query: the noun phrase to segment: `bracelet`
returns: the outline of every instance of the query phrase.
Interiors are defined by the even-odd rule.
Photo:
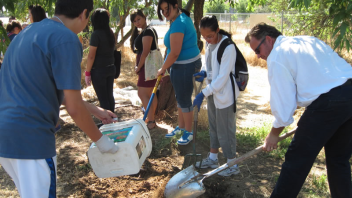
[[[85,76],[90,76],[91,74],[91,72],[89,71],[85,71]]]

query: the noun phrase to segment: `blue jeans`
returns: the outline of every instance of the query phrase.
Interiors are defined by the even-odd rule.
[[[325,151],[328,180],[332,198],[352,198],[351,171],[349,160],[352,152],[352,81],[348,81],[343,85],[335,88],[326,93],[319,96],[313,103],[308,106],[298,123],[298,128],[285,156],[285,161],[282,166],[281,172],[271,197],[275,198],[289,197],[296,198],[320,150],[324,147]]]
[[[113,64],[112,66],[104,67],[93,69],[91,71],[91,78],[93,87],[97,95],[100,105],[100,107],[111,111],[114,112],[115,108],[115,100],[113,94],[113,89],[114,77],[116,72],[116,68]]]
[[[199,71],[202,65],[201,60],[202,59],[199,59],[191,63],[185,64],[173,64],[170,71],[170,76],[171,82],[175,91],[176,98],[178,107],[185,113],[193,111],[192,100],[191,100],[193,89],[193,84],[192,79],[194,74]]]

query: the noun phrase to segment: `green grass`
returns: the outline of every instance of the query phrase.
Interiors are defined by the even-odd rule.
[[[166,138],[162,137],[157,139],[159,140],[157,142],[156,140],[153,150],[154,151],[160,152],[163,149],[169,146],[175,137],[171,138]]]
[[[303,186],[302,190],[306,196],[310,198],[314,198],[319,197],[319,198],[324,197],[330,197],[330,194],[328,186],[327,176],[324,174],[320,176],[318,176],[314,174],[312,174],[311,179],[307,179],[306,181],[306,185]]]
[[[266,137],[269,133],[272,127],[270,123],[263,123],[265,124],[259,127],[245,128],[238,128],[236,135],[238,144],[245,147],[253,148],[253,149],[263,144],[264,141]],[[275,150],[265,155],[278,159],[282,159],[283,158],[292,139],[291,138],[287,138],[278,143],[278,148]],[[286,127],[282,133],[282,134],[286,133],[288,131]]]
[[[316,188],[318,191],[325,192],[327,191],[327,176],[325,175],[321,175],[320,177],[313,174],[313,179],[312,183]]]
[[[268,133],[270,132],[271,128],[271,123],[263,123],[265,124],[259,127],[245,128],[237,128],[236,135],[237,140],[238,144],[238,147],[243,147],[251,149],[254,149],[259,146],[262,145]],[[284,156],[290,143],[291,143],[292,138],[287,138],[278,143],[278,149],[275,150],[269,153],[264,155],[278,159],[280,159],[284,158]],[[204,131],[205,130],[199,130],[197,134],[197,142],[201,142],[205,145],[209,145],[210,141],[209,133],[208,130]],[[287,128],[285,128],[282,134],[288,132]],[[178,138],[180,137],[175,137]]]

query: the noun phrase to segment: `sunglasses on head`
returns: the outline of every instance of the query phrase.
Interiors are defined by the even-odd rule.
[[[260,54],[260,50],[259,49],[263,42],[265,41],[266,37],[265,35],[264,37],[255,50],[254,50],[256,54]]]

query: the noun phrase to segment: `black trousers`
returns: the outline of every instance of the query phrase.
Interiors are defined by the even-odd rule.
[[[114,112],[115,106],[115,101],[113,95],[113,88],[114,78],[116,71],[116,69],[114,65],[110,66],[93,69],[91,71],[91,78],[93,86],[94,89],[97,95],[100,105],[100,107],[111,111]]]
[[[298,128],[285,156],[285,161],[282,166],[281,172],[271,197],[274,198],[296,198],[319,152],[324,147],[325,151],[327,172],[329,185],[332,198],[352,198],[351,175],[351,169],[349,161],[351,157],[352,147],[352,85],[351,81],[347,81],[344,85],[335,88],[317,98],[313,103],[308,106],[298,123]]]

